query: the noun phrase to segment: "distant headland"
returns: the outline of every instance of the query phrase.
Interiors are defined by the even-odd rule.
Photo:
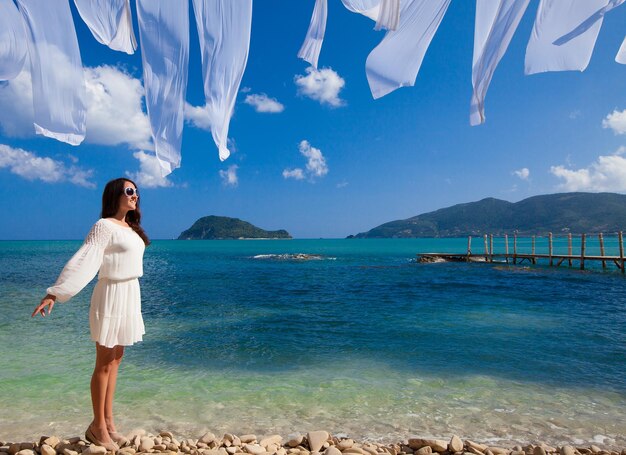
[[[522,235],[530,235],[550,232],[575,234],[601,232],[608,233],[626,229],[626,195],[613,193],[590,193],[574,192],[546,195],[534,196],[515,203],[493,198],[488,198],[475,202],[460,204],[419,215],[407,219],[388,222],[367,231],[347,238],[381,238],[456,237],[487,234],[501,235],[515,233]]]
[[[179,235],[178,240],[201,240],[264,239],[292,239],[291,235],[285,230],[267,231],[257,227],[248,222],[239,219],[219,216],[206,216],[196,220],[190,228],[184,231]]]

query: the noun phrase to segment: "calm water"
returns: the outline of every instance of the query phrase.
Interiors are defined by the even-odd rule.
[[[601,443],[626,447],[626,279],[617,272],[514,267],[498,264],[419,264],[412,261],[416,252],[437,251],[461,252],[467,247],[466,239],[376,240],[204,241],[156,241],[147,249],[142,284],[143,310],[147,331],[143,342],[127,349],[118,386],[117,426],[172,430],[188,437],[203,431],[268,434],[326,429],[334,433],[390,441],[416,435],[449,437],[452,433],[484,441]],[[88,331],[88,307],[92,284],[69,303],[57,305],[50,318],[30,320],[31,311],[81,242],[0,242],[0,439],[31,439],[50,432],[68,436],[80,434],[90,419],[89,383],[94,354]],[[300,253],[320,256],[303,260],[288,256]],[[480,241],[473,246],[474,252],[483,249]]]

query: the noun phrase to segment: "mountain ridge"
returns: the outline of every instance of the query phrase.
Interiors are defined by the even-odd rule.
[[[514,203],[491,197],[478,201],[458,204],[401,220],[390,221],[348,238],[402,238],[425,237],[455,237],[471,235],[517,233],[521,235],[539,234],[548,232],[561,233],[572,233],[615,232],[626,227],[626,195],[614,193],[596,193],[572,192],[533,196]]]

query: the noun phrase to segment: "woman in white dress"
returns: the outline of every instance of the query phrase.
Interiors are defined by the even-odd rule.
[[[93,291],[89,316],[91,337],[96,344],[96,360],[91,382],[91,394],[94,417],[85,434],[87,440],[115,452],[124,437],[116,431],[113,416],[113,401],[118,370],[125,347],[142,340],[142,336],[145,332],[141,312],[140,291],[138,279],[143,273],[143,252],[150,241],[140,225],[139,193],[134,182],[126,178],[118,178],[107,183],[103,192],[101,219],[94,224],[81,247],[65,266],[54,286],[47,289],[47,294],[31,315],[40,314],[45,317],[47,306],[49,315],[56,301],[65,302],[78,293],[98,274],[98,281]]]

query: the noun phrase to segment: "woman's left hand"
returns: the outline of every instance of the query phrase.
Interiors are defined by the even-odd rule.
[[[36,307],[31,316],[32,317],[39,313],[44,317],[46,316],[45,307],[48,306],[48,315],[51,313],[52,309],[55,304],[56,297],[52,295],[48,294],[41,300],[39,305]]]

